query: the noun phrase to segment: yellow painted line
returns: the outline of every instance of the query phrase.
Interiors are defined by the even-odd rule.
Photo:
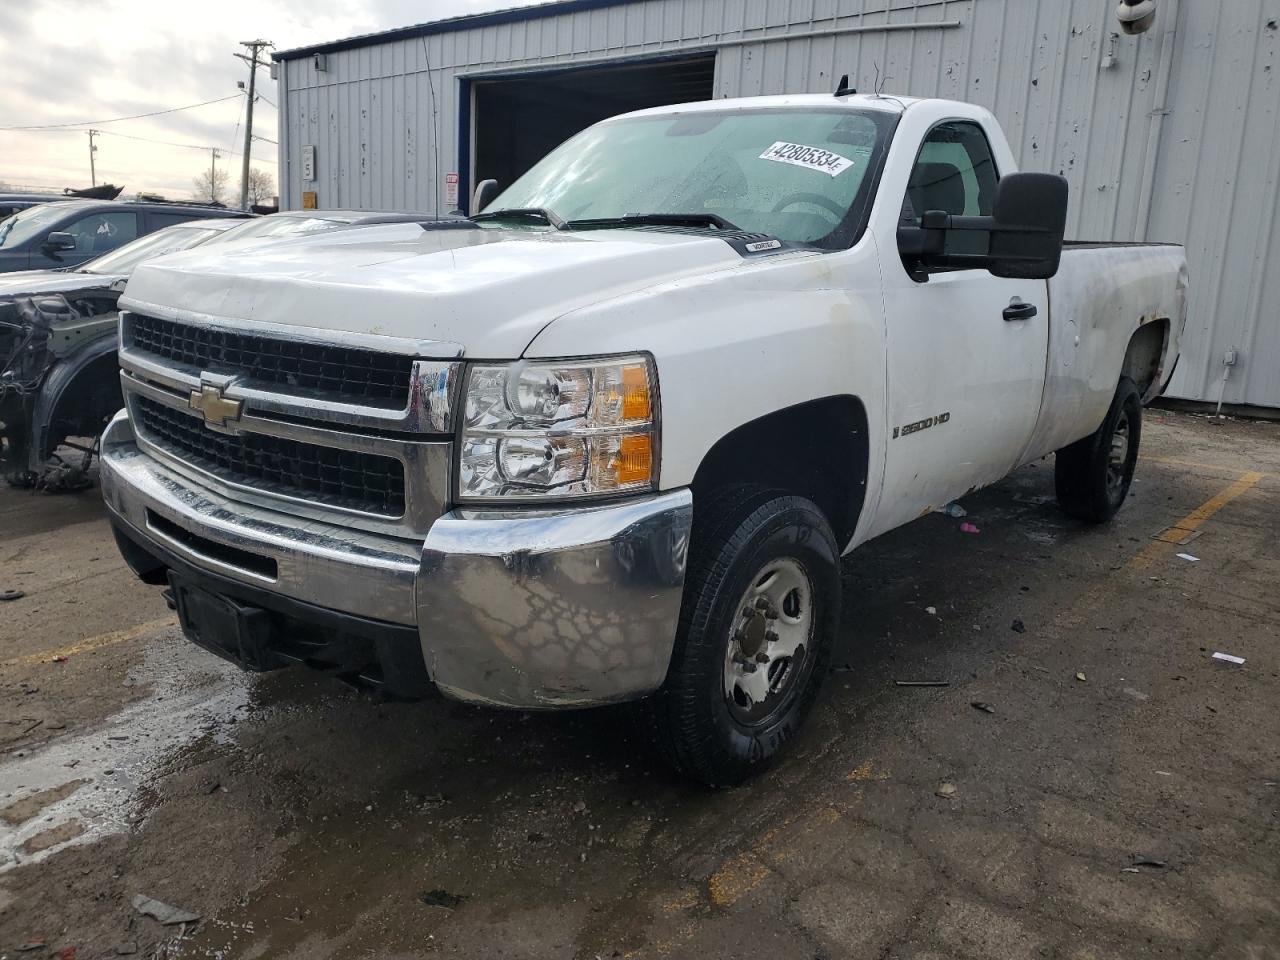
[[[1173,526],[1178,529],[1193,532],[1200,529],[1205,523],[1229,504],[1252,489],[1261,481],[1266,478],[1266,474],[1251,471],[1243,474],[1234,482],[1209,500],[1178,521]],[[1126,569],[1137,571],[1144,570],[1159,558],[1172,552],[1178,544],[1164,541],[1154,541],[1126,564]]]
[[[31,654],[0,662],[0,666],[26,666],[52,661],[60,657],[69,657],[144,637],[177,625],[173,616],[146,622],[127,629],[106,633],[80,641],[75,644],[59,649]]]
[[[1176,522],[1173,527],[1194,533],[1230,503],[1252,489],[1268,475],[1251,471],[1245,473],[1213,497]],[[1109,594],[1116,588],[1118,578],[1112,578],[1085,594],[1078,602],[1055,619],[1054,623],[1060,627],[1074,627],[1080,625],[1088,614]],[[1119,572],[1133,574],[1145,571],[1156,561],[1178,550],[1179,544],[1164,541],[1153,541],[1124,565]]]

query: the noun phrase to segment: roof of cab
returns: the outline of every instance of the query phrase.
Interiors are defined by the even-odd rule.
[[[901,114],[920,100],[916,98],[883,95],[859,94],[837,97],[830,94],[796,94],[737,98],[728,98],[663,106],[643,109],[620,115],[620,117],[633,117],[671,115],[695,112],[783,108],[818,108],[845,107],[850,109],[873,110]]]

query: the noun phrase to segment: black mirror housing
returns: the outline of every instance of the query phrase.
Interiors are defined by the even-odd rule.
[[[53,252],[74,251],[77,247],[75,238],[71,233],[60,231],[54,231],[48,235],[42,245],[45,250]]]
[[[966,217],[935,210],[923,212],[919,225],[907,223],[898,229],[899,250],[908,269],[918,282],[926,281],[930,271],[946,269],[985,269],[998,277],[1016,279],[1049,279],[1057,274],[1064,243],[1069,187],[1063,177],[1048,174],[1026,173],[1007,175],[999,181],[992,217]],[[946,235],[953,231],[983,233],[988,236],[987,253],[947,253]]]
[[[991,274],[1000,277],[1018,279],[1050,279],[1058,272],[1063,251],[1069,196],[1067,181],[1061,176],[1038,173],[1021,173],[1007,176],[1000,181],[995,202],[989,252]]]

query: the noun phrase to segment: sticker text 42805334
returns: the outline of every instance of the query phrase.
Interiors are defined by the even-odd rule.
[[[760,159],[789,164],[802,167],[836,177],[854,164],[853,160],[827,150],[789,142],[778,141],[773,144],[760,155]]]

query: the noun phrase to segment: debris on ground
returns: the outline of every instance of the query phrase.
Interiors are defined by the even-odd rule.
[[[896,686],[903,687],[945,687],[949,686],[949,681],[942,680],[940,681],[900,681],[895,681]]]
[[[18,952],[30,952],[46,948],[46,941],[42,939],[24,942],[16,948]]]
[[[957,787],[953,784],[949,782],[943,782],[938,787],[934,794],[940,798],[947,799],[952,799],[956,797],[958,793]]]
[[[1242,665],[1246,662],[1245,658],[1240,657],[1220,652],[1215,652],[1212,656],[1213,659],[1238,665]]]
[[[115,953],[119,956],[127,956],[136,954],[138,949],[136,942],[128,942],[119,944],[115,948]]]
[[[579,800],[574,803],[572,809],[574,813],[584,813],[587,808],[585,801]]]
[[[201,918],[199,914],[168,904],[142,894],[138,894],[133,897],[132,904],[136,911],[144,915],[151,916],[163,925],[172,925],[193,922]]]
[[[980,534],[981,532],[977,526],[968,522],[960,524],[960,532],[967,534]]]
[[[24,597],[25,593],[20,590],[5,590],[0,592],[0,602],[4,602],[15,601]]]
[[[1205,531],[1174,526],[1153,535],[1152,540],[1185,546],[1202,536]]]
[[[975,709],[990,714],[994,714],[996,711],[994,706],[989,703],[979,701],[971,702],[971,706]]]
[[[1149,701],[1150,697],[1148,694],[1131,687],[1127,687],[1122,690],[1124,694],[1140,702],[1144,702]]]
[[[435,889],[421,895],[420,900],[426,905],[450,910],[454,910],[467,899],[466,895],[453,894],[443,889]]]
[[[1025,625],[1021,619],[1014,619],[1011,625],[1011,629],[1015,632],[1021,634],[1026,632],[1026,628]]]
[[[1136,868],[1143,867],[1148,867],[1156,869],[1163,869],[1167,867],[1167,862],[1145,855],[1135,854],[1132,858],[1132,867]]]
[[[939,509],[935,510],[935,512],[957,519],[966,517],[968,514],[967,510],[957,502],[952,502]]]
[[[1181,553],[1177,554],[1178,558],[1191,562],[1200,562],[1200,558],[1187,553]]]
[[[929,615],[933,616],[937,616],[937,607],[930,606],[925,608],[925,612]]]
[[[1087,682],[1087,678],[1085,673],[1082,671],[1080,671],[1075,674],[1075,679],[1080,682]]]

